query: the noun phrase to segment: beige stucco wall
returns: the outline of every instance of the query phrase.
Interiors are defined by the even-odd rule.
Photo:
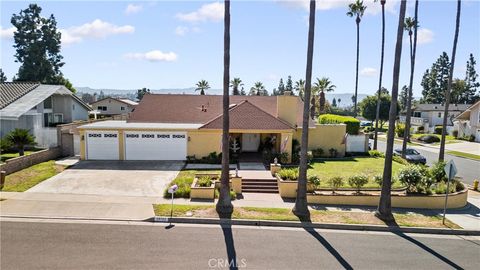
[[[187,132],[188,137],[187,148],[187,154],[190,156],[195,155],[197,159],[208,155],[209,153],[214,152],[221,153],[221,135],[222,137],[221,131],[216,132],[194,131]]]
[[[295,127],[297,118],[298,102],[299,97],[295,96],[287,96],[283,95],[281,96],[277,96],[277,116],[281,119],[289,123],[294,127]]]
[[[345,148],[346,146],[343,142],[346,131],[346,124],[331,124],[323,125],[318,124],[313,128],[309,128],[309,138],[308,149],[312,150],[316,148],[322,148],[327,156],[329,149],[334,148],[338,151],[338,156],[343,157],[345,154]],[[294,138],[297,139],[301,144],[301,135],[302,129],[298,128],[294,134]]]

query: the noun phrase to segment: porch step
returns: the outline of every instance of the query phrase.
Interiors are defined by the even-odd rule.
[[[278,193],[278,189],[277,180],[273,178],[271,179],[242,179],[242,192],[263,193]]]

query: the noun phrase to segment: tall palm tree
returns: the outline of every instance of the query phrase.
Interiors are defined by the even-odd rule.
[[[241,94],[240,87],[244,85],[242,82],[243,81],[239,78],[234,78],[234,79],[230,81],[230,85],[232,88],[232,94],[235,95],[239,95]]]
[[[380,2],[382,9],[382,29],[381,50],[381,59],[380,63],[379,80],[379,85],[377,95],[376,114],[375,121],[374,142],[373,149],[377,151],[378,133],[378,127],[380,115],[381,93],[382,85],[383,71],[384,59],[385,37],[385,8],[386,0],[380,0]]]
[[[319,93],[317,93],[319,96],[320,114],[324,113],[326,100],[325,97],[325,92],[329,92],[333,91],[337,87],[336,86],[332,84],[328,77],[322,77],[321,79],[317,78],[317,80],[314,85],[314,89],[315,87]]]
[[[233,207],[230,196],[229,173],[229,104],[229,84],[230,78],[229,74],[230,66],[230,0],[224,0],[224,63],[223,86],[223,114],[222,137],[222,158],[221,181],[219,196],[216,206],[216,210],[220,218],[230,218],[233,211]]]
[[[396,106],[390,106],[389,113],[389,126],[387,134],[387,143],[386,147],[382,186],[379,204],[376,212],[376,216],[381,219],[386,221],[390,221],[394,220],[391,210],[391,190],[392,168],[393,148],[394,144],[395,124],[397,110]],[[391,95],[391,104],[396,104],[398,97],[398,90],[401,60],[402,43],[403,35],[403,25],[406,9],[406,0],[401,0],[398,23],[396,45],[395,50],[393,72],[393,79]]]
[[[309,27],[308,35],[307,58],[306,69],[305,90],[304,94],[305,98],[303,113],[300,156],[299,175],[295,205],[292,211],[300,220],[310,220],[310,213],[308,209],[306,192],[307,190],[307,171],[308,167],[307,160],[309,119],[309,102],[311,95],[312,64],[313,60],[314,39],[315,17],[315,7],[316,5],[315,0],[310,0]]]
[[[261,96],[266,95],[266,91],[265,87],[262,82],[258,82],[260,81],[256,82],[255,82],[253,87],[250,90],[250,95],[259,95],[257,96],[263,95]]]
[[[305,81],[306,80],[300,79],[299,80],[295,82],[295,86],[294,88],[296,92],[297,90],[298,94],[303,101],[304,97]]]
[[[406,103],[406,112],[405,127],[402,146],[402,157],[406,158],[407,143],[410,137],[411,115],[411,111],[413,91],[412,89],[413,85],[414,69],[415,65],[415,61],[417,41],[418,17],[418,5],[419,1],[417,0],[415,2],[415,13],[414,18],[409,17],[405,19],[405,23],[404,26],[409,35],[410,53],[411,68],[410,71],[410,77],[408,93]]]
[[[210,89],[210,87],[208,81],[204,80],[199,81],[196,85],[197,89],[196,87],[195,91],[200,91],[200,95],[205,95],[205,90]]]
[[[445,107],[444,111],[443,120],[441,140],[439,155],[439,161],[443,161],[445,153],[445,139],[447,130],[446,130],[448,118],[448,114],[452,85],[452,80],[454,69],[458,37],[460,25],[461,5],[461,0],[457,0],[457,4],[456,23],[454,38],[452,52],[451,62],[447,88],[445,94]]]
[[[356,47],[356,77],[355,81],[354,110],[354,114],[356,117],[357,113],[357,109],[358,91],[358,80],[359,58],[359,41],[360,35],[359,37],[360,25],[361,19],[367,7],[363,5],[363,1],[359,0],[357,0],[353,3],[349,4],[349,11],[347,12],[347,16],[351,17],[355,17],[356,27],[356,34],[357,38]]]

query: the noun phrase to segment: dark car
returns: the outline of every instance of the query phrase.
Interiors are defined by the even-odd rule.
[[[412,148],[407,148],[405,158],[408,162],[416,164],[421,164],[425,165],[426,163],[426,158],[423,156],[416,150]],[[394,152],[395,155],[401,156],[402,154],[402,149],[396,149]]]
[[[369,127],[373,126],[373,123],[369,121],[361,121],[360,124],[361,127]]]

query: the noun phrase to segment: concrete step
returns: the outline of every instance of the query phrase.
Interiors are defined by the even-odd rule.
[[[242,186],[242,190],[245,189],[278,189],[278,186],[272,185],[252,185],[250,186]]]
[[[261,190],[253,189],[242,189],[242,193],[278,193],[278,190],[276,189],[259,189]]]

